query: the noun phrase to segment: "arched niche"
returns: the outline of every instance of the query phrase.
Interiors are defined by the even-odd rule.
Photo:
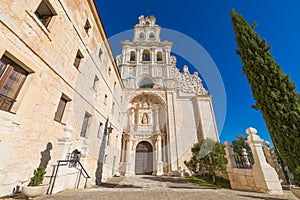
[[[152,31],[149,35],[149,39],[154,39],[155,37],[155,35]]]
[[[140,88],[152,88],[154,87],[154,83],[152,79],[148,77],[145,77],[139,81],[138,86]]]
[[[130,54],[130,61],[135,61],[136,59],[136,55],[135,51],[131,51]]]
[[[151,60],[150,51],[151,50],[145,49],[143,52],[142,57],[142,61],[150,61]]]
[[[143,38],[144,40],[145,36],[144,32],[140,32],[139,36],[142,40]]]
[[[160,52],[157,52],[157,61],[163,61],[163,56],[162,52],[158,51]]]

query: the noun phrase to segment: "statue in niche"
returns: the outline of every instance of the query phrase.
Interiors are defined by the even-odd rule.
[[[144,124],[148,124],[148,117],[147,113],[144,113],[142,117],[142,119],[141,123]]]

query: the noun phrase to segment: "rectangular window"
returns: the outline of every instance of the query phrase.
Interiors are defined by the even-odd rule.
[[[58,105],[57,110],[55,114],[54,120],[60,122],[62,121],[62,119],[65,109],[66,105],[69,100],[68,99],[65,95],[61,95],[63,96],[61,97]]]
[[[40,21],[41,21],[43,25],[47,28],[53,16],[56,15],[56,14],[53,8],[49,2],[48,0],[42,0],[37,9],[35,12],[35,14]]]
[[[4,55],[0,60],[0,108],[1,110],[10,111],[13,105],[16,100],[18,94],[28,74],[28,72],[21,68],[21,67],[6,56]]]
[[[97,91],[99,80],[99,78],[95,75],[93,86],[93,88],[96,92]]]
[[[80,63],[80,62],[83,57],[82,52],[81,54],[80,50],[78,50],[73,64],[78,70]]]
[[[87,34],[88,32],[91,27],[91,26],[88,19],[87,18],[84,28],[86,32]]]
[[[102,50],[100,46],[98,57],[99,55],[100,60],[102,60],[103,51]]]
[[[83,137],[87,137],[88,126],[89,120],[92,115],[87,112],[85,112],[85,114],[81,130],[80,136]]]

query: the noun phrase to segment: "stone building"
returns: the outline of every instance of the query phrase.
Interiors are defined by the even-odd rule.
[[[2,0],[0,4],[0,113],[0,148],[1,152],[0,161],[0,197],[17,190],[18,186],[29,180],[35,168],[42,165],[47,165],[47,174],[51,174],[53,166],[57,164],[57,160],[66,159],[67,154],[77,148],[81,153],[81,160],[91,177],[90,182],[94,184],[98,161],[104,162],[102,175],[103,179],[111,177],[117,167],[119,161],[122,131],[121,120],[121,98],[123,87],[109,44],[105,41],[106,37],[94,0],[83,1],[79,0]],[[103,140],[103,134],[106,129],[105,125],[113,127],[108,146],[105,152],[105,161],[99,155],[100,145]],[[66,151],[62,152],[59,145],[64,145]],[[65,187],[63,182],[56,185]],[[67,126],[67,133],[63,135]],[[69,173],[66,168],[64,173]],[[74,187],[74,182],[69,184]],[[110,166],[116,166],[113,170]]]
[[[0,158],[0,196],[16,192],[21,185],[29,182],[34,169],[40,166],[45,167],[47,172],[45,181],[49,181],[59,160],[67,160],[72,152],[80,152],[80,162],[91,177],[88,181],[90,185],[98,184],[115,175],[151,174],[158,175],[180,172],[185,168],[183,162],[191,157],[190,149],[193,144],[204,138],[219,140],[210,96],[196,73],[190,74],[186,65],[181,73],[176,66],[176,58],[170,54],[172,46],[172,42],[160,41],[160,29],[154,17],[139,17],[139,22],[134,28],[134,40],[122,42],[122,54],[116,58],[116,64],[105,34],[104,29],[95,4],[93,0],[21,0],[1,0],[0,5],[0,149],[2,154]],[[75,187],[78,170],[67,166],[60,167],[53,192]]]
[[[120,172],[125,175],[140,174],[151,174],[156,175],[169,174],[173,172],[180,172],[185,168],[184,161],[189,159],[191,155],[190,149],[194,143],[206,138],[210,138],[216,141],[219,140],[212,106],[211,97],[203,86],[197,72],[190,74],[187,66],[183,66],[183,72],[182,74],[176,66],[176,57],[171,55],[172,42],[166,41],[160,41],[160,32],[161,28],[156,23],[156,18],[152,16],[148,17],[140,16],[138,24],[134,26],[134,32],[133,41],[125,41],[121,42],[122,48],[122,54],[116,58],[120,74],[125,88],[123,98],[124,123],[122,141],[122,151]]]

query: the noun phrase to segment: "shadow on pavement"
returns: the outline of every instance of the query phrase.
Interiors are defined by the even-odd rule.
[[[172,177],[158,177],[152,176],[154,177],[147,176],[149,177],[143,177],[141,178],[146,179],[160,182],[164,182],[179,183],[190,183],[189,181],[182,178],[176,177],[170,178]]]
[[[238,196],[251,198],[255,199],[270,200],[288,200],[290,199],[283,198],[269,197],[262,197],[250,195],[238,195]]]
[[[208,189],[206,188],[202,187],[204,188],[200,187],[196,187],[182,186],[169,186],[169,188],[176,189]]]
[[[102,183],[98,186],[94,186],[94,188],[102,188],[100,187],[105,188],[143,188],[138,186],[132,185],[121,184],[109,183]]]

